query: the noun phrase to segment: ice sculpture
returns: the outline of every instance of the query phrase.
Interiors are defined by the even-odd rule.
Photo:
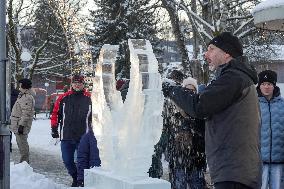
[[[123,104],[120,92],[115,90],[115,77],[114,73],[115,63],[115,59],[118,48],[118,46],[104,45],[100,53],[100,57],[96,69],[96,74],[94,81],[92,96],[93,104],[93,123],[95,134],[98,140],[98,145],[102,162],[102,167],[89,170],[85,172],[85,182],[86,186],[93,186],[97,189],[134,189],[138,188],[157,189],[161,188],[165,189],[170,188],[170,184],[166,181],[158,179],[149,178],[147,172],[150,166],[155,145],[159,139],[162,129],[162,117],[161,117],[163,102],[163,96],[161,90],[161,78],[158,72],[158,63],[154,55],[150,42],[146,40],[139,40],[128,40],[131,66],[130,71],[130,80],[128,92],[125,102]]]

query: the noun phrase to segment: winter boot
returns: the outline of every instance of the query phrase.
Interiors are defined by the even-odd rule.
[[[77,177],[77,173],[73,175],[72,174],[72,179],[73,179],[71,187],[77,187],[78,186]]]
[[[72,183],[71,187],[77,187],[78,185],[77,179],[74,179],[74,177]]]
[[[79,187],[84,187],[84,181],[82,180],[78,180],[77,185]]]

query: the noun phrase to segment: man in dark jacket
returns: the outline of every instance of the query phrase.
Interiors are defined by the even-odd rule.
[[[76,165],[74,161],[75,151],[77,151],[78,146],[82,135],[86,132],[91,123],[91,94],[84,89],[84,78],[76,74],[72,79],[72,89],[59,97],[55,103],[51,118],[51,124],[52,132],[51,134],[53,138],[59,138],[60,136],[61,144],[62,158],[66,168],[67,168],[69,174],[72,176],[73,180],[72,186],[75,187],[77,186],[77,169]],[[60,127],[60,134],[59,136],[58,129]]]
[[[258,100],[254,84],[257,84],[257,73],[247,63],[244,57],[242,57],[243,53],[242,46],[238,38],[228,32],[224,32],[214,38],[210,42],[205,56],[212,70],[217,69],[218,73],[216,80],[206,87],[203,91],[198,94],[193,94],[181,87],[163,87],[164,95],[169,97],[180,107],[191,116],[201,118],[206,118],[205,138],[206,154],[211,178],[214,183],[215,189],[259,189],[261,185],[261,168],[260,145],[260,118]]]

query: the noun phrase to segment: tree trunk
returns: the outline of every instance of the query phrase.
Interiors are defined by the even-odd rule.
[[[179,23],[180,23],[180,21],[178,17],[177,11],[174,6],[170,1],[166,0],[162,0],[162,4],[163,6],[167,11],[169,15],[174,34],[177,41],[177,46],[182,58],[182,65],[184,70],[182,71],[186,74],[192,75],[192,71],[190,63],[188,56],[188,52],[187,52],[185,40],[184,36],[181,31]]]
[[[7,14],[8,12],[8,38],[12,48],[15,54],[15,65],[16,79],[17,81],[21,79],[23,76],[24,75],[19,73],[21,66],[22,68],[21,53],[21,48],[19,47],[19,43],[17,37],[17,23],[14,23],[13,18],[13,1],[11,0],[8,5]]]

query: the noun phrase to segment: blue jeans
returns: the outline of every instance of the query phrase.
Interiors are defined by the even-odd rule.
[[[186,173],[184,169],[176,169],[175,172],[175,180],[173,184],[172,188],[177,189],[189,189],[187,188],[194,189],[204,189],[205,185],[205,179],[202,170],[194,170],[189,173]]]
[[[61,143],[61,149],[63,162],[68,172],[72,177],[74,179],[78,178],[77,177],[77,168],[75,162],[76,158],[75,157],[75,153],[77,150],[79,143],[79,141],[73,140],[62,140]]]
[[[283,168],[284,170],[284,164],[263,164],[262,182],[262,186],[261,189],[283,189],[284,186],[281,185],[281,180],[284,175]]]

